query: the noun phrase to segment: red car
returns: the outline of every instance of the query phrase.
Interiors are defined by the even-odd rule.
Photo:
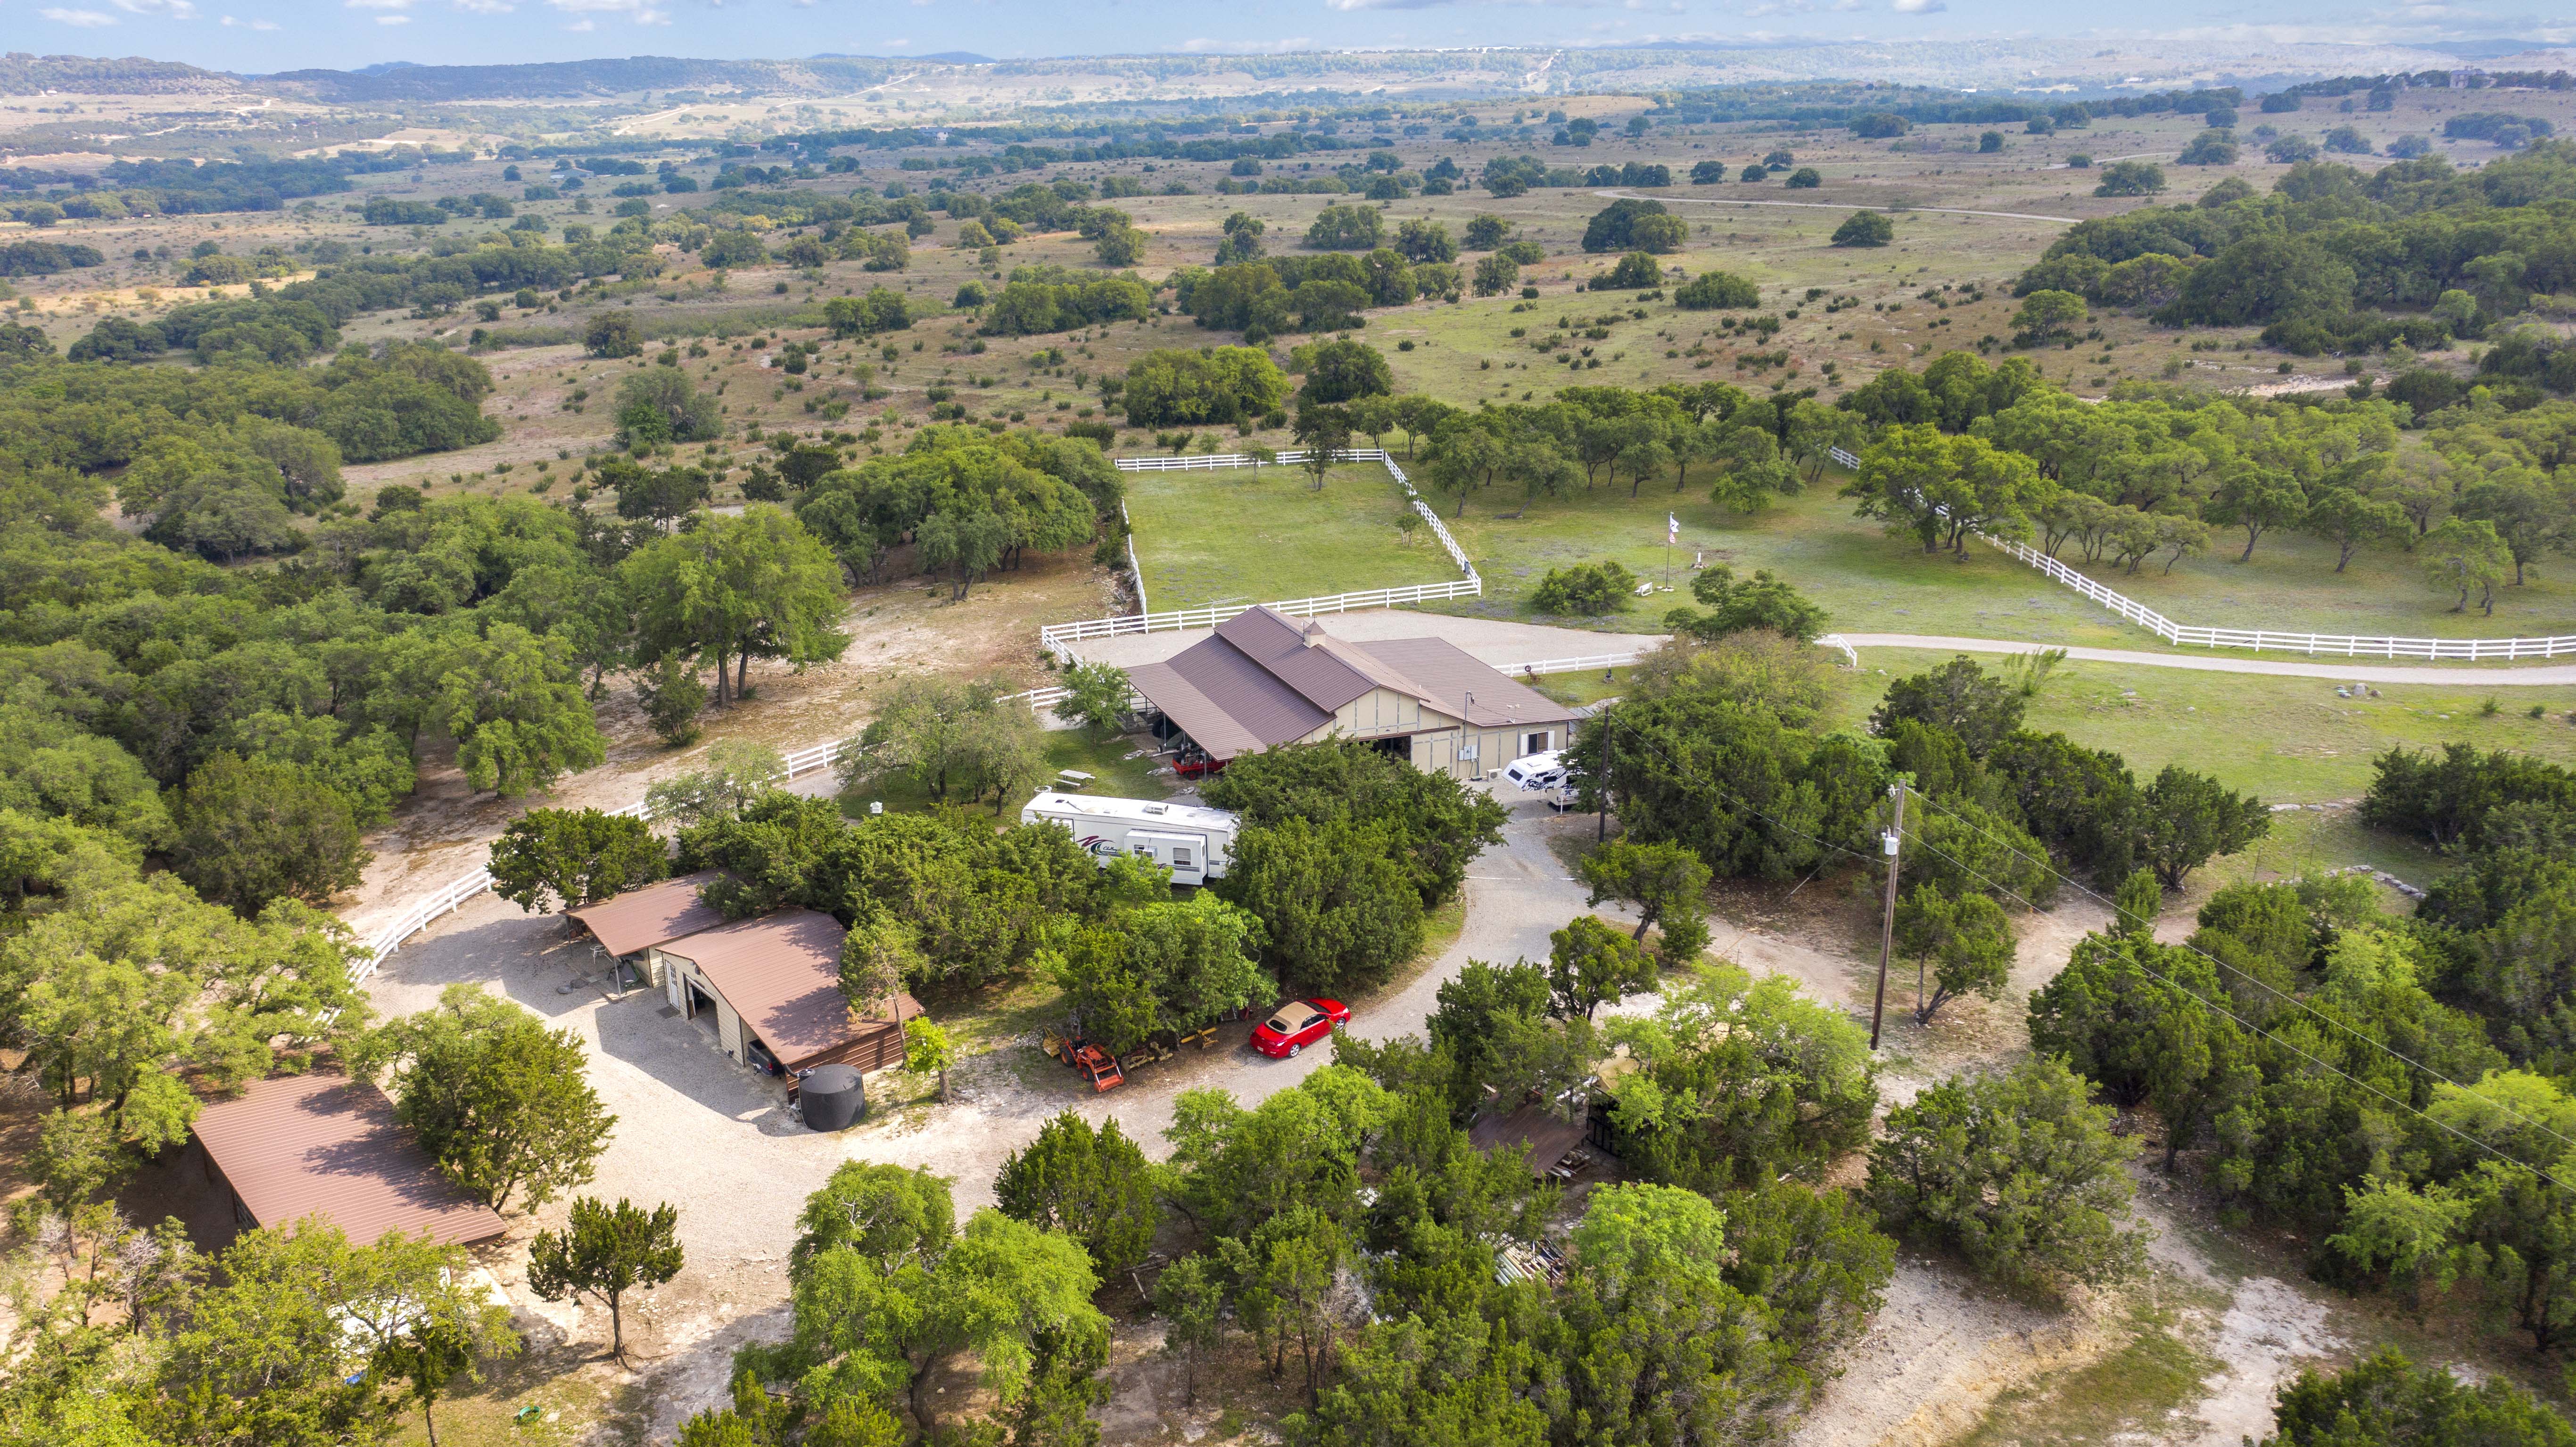
[[[1283,1005],[1250,1033],[1250,1044],[1259,1051],[1275,1058],[1294,1057],[1308,1044],[1326,1038],[1336,1026],[1347,1025],[1351,1017],[1347,1007],[1336,1000],[1317,998]]]

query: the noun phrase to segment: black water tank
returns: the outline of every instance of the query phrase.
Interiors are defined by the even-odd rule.
[[[865,1113],[866,1102],[860,1072],[848,1065],[827,1064],[814,1068],[803,1076],[799,1088],[799,1097],[804,1120],[810,1130],[827,1132],[840,1131],[857,1122]]]

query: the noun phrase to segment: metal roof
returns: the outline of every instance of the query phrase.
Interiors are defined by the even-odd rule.
[[[1213,757],[1222,760],[1305,738],[1331,722],[1338,709],[1380,687],[1412,697],[1433,711],[1482,729],[1569,721],[1580,716],[1440,639],[1424,638],[1361,644],[1332,638],[1311,622],[1303,628],[1268,608],[1254,606],[1167,661],[1129,669],[1130,684]]]
[[[507,1228],[502,1218],[441,1175],[410,1133],[395,1121],[391,1104],[375,1086],[336,1074],[312,1074],[255,1081],[236,1099],[206,1103],[194,1123],[194,1132],[255,1222],[275,1228],[315,1215],[340,1228],[354,1244],[367,1245],[395,1229],[452,1245],[499,1238]]]
[[[565,912],[590,932],[611,955],[620,957],[724,925],[724,915],[698,898],[699,889],[719,876],[717,871],[701,871],[628,891],[596,904]]]
[[[1588,1131],[1584,1123],[1565,1121],[1533,1103],[1501,1115],[1489,1110],[1469,1124],[1470,1145],[1487,1153],[1507,1149],[1521,1153],[1533,1174],[1542,1174],[1583,1141]]]
[[[734,923],[661,945],[665,954],[690,960],[782,1066],[792,1069],[848,1046],[870,1030],[882,1030],[923,1012],[909,994],[897,996],[897,1019],[861,1019],[852,1013],[840,984],[840,959],[847,931],[830,916],[806,909],[789,909]]]
[[[1443,639],[1429,637],[1382,641],[1356,645],[1419,684],[1433,706],[1478,728],[1499,728],[1531,723],[1569,722],[1583,716],[1577,709],[1556,702],[1478,660]],[[1475,701],[1470,709],[1466,700],[1471,693]]]

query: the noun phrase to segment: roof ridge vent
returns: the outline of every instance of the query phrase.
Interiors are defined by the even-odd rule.
[[[1304,645],[1310,647],[1320,646],[1327,636],[1319,620],[1310,620],[1302,635]]]

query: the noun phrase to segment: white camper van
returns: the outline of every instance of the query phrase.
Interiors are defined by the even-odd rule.
[[[1541,791],[1564,782],[1566,771],[1561,749],[1526,756],[1513,761],[1503,771],[1503,779],[1525,792]]]
[[[1225,874],[1238,826],[1238,817],[1227,811],[1181,803],[1073,795],[1050,791],[1037,794],[1022,810],[1021,823],[1055,822],[1069,829],[1079,846],[1101,859],[1132,855],[1149,859],[1170,869],[1173,883],[1196,885]]]

